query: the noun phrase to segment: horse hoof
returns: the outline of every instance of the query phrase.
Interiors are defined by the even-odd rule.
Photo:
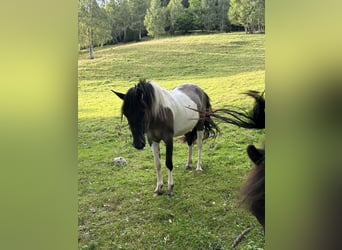
[[[185,170],[191,170],[191,166],[187,165],[185,166]]]
[[[203,170],[201,169],[196,169],[196,171],[198,174],[202,173]]]
[[[158,191],[160,192],[154,192],[153,195],[154,197],[159,196],[163,194],[162,191]]]
[[[167,193],[168,196],[171,196],[173,192],[173,190],[174,184],[173,184],[169,186]]]

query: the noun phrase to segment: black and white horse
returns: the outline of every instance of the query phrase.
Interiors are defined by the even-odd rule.
[[[201,158],[202,148],[202,140],[210,135],[214,135],[219,130],[215,123],[210,119],[211,105],[208,95],[200,88],[193,84],[183,84],[170,91],[163,88],[152,82],[147,82],[141,79],[138,84],[128,90],[126,94],[120,93],[112,90],[115,94],[123,100],[122,110],[122,114],[127,118],[133,138],[133,146],[137,149],[143,149],[146,143],[145,138],[145,133],[147,134],[148,142],[152,148],[157,175],[157,184],[154,193],[158,195],[162,194],[163,180],[161,170],[160,153],[160,149],[159,145],[160,141],[164,141],[166,148],[166,165],[168,169],[168,194],[172,193],[174,185],[172,173],[173,165],[172,161],[173,145],[173,137],[178,136],[185,135],[185,139],[188,145],[188,159],[186,163],[186,168],[189,169],[192,165],[192,153],[193,143],[197,140],[198,151],[197,166],[196,171],[202,171],[202,162]],[[197,112],[196,110],[202,111],[202,113]]]

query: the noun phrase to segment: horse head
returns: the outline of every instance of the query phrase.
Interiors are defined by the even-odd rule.
[[[133,146],[137,149],[144,149],[146,142],[145,138],[146,120],[146,116],[149,100],[145,99],[149,96],[145,95],[140,83],[138,85],[129,89],[126,94],[125,94],[112,90],[112,92],[116,94],[119,98],[123,100],[123,104],[121,110],[123,115],[127,118],[129,125],[133,138]]]
[[[254,215],[265,230],[265,149],[259,149],[252,145],[247,146],[247,153],[250,160],[254,163],[254,167],[249,173],[245,185],[241,188],[240,193],[240,197],[243,204],[244,202],[248,209]]]

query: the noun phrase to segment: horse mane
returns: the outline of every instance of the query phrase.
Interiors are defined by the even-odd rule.
[[[244,186],[240,190],[239,196],[240,200],[240,205],[244,205],[257,219],[261,225],[265,228],[265,149],[257,149],[252,145],[247,146],[247,152],[250,158],[254,164],[254,168],[247,174]]]
[[[252,110],[248,112],[244,111],[237,107],[233,107],[229,109],[225,108],[215,110],[211,114],[211,116],[223,121],[243,128],[252,129],[265,129],[265,105],[264,92],[261,93],[253,90],[249,90],[249,91],[242,93],[254,98],[255,102],[254,106]]]
[[[151,85],[154,91],[153,94],[153,101],[151,109],[151,113],[153,117],[162,117],[166,116],[164,107],[168,106],[167,105],[166,100],[163,93],[166,90],[158,85],[152,81],[148,82],[150,83],[146,83]]]
[[[140,104],[144,107],[147,112],[147,115],[154,117],[161,116],[165,115],[163,107],[165,107],[166,103],[165,99],[163,95],[163,90],[165,90],[152,82],[148,82],[144,79],[140,79],[138,84],[128,90],[125,99],[125,108],[129,110],[135,110]]]

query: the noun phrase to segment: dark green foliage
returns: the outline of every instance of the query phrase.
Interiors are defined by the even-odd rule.
[[[178,18],[175,26],[177,31],[178,31],[183,34],[193,30],[197,30],[198,28],[196,25],[195,21],[195,17],[193,13],[189,9],[185,9],[185,10]]]
[[[186,8],[190,7],[189,6],[189,0],[182,0],[182,5]]]
[[[144,20],[144,24],[147,30],[149,35],[155,38],[158,38],[165,33],[166,21],[166,7],[162,6],[160,2],[160,0],[151,0],[150,6],[147,10],[147,12]]]

